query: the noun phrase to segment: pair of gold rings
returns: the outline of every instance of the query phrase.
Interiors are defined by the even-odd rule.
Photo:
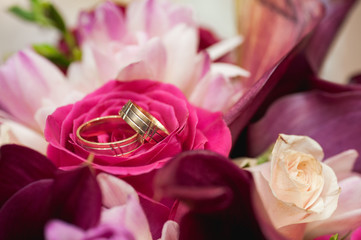
[[[88,151],[98,154],[127,157],[144,144],[144,141],[151,143],[157,143],[164,139],[169,133],[162,123],[149,113],[136,104],[129,100],[122,108],[119,112],[119,115],[115,115],[99,117],[86,122],[79,126],[76,133],[77,139],[77,143]]]

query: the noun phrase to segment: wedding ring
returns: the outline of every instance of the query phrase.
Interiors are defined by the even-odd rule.
[[[136,104],[129,100],[123,107],[119,112],[119,114],[124,120],[127,123],[139,134],[147,141],[151,143],[155,143],[159,142],[169,135],[169,133],[165,127],[153,116],[149,113]]]
[[[127,156],[139,148],[143,143],[143,138],[131,128],[128,125],[120,116],[116,115],[109,116],[101,117],[90,120],[84,123],[78,128],[76,133],[77,139],[78,144],[87,150],[94,153],[106,155],[119,156]],[[98,142],[100,138],[102,141]]]

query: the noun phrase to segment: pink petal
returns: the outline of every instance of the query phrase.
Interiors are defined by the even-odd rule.
[[[106,224],[117,224],[124,225],[126,229],[133,233],[136,239],[152,239],[147,219],[139,202],[137,194],[131,186],[125,182],[111,175],[102,173],[98,175],[97,179],[100,185],[102,192],[103,200],[103,204],[110,209],[103,212],[101,219],[101,223]]]
[[[99,173],[97,177],[97,180],[100,186],[102,194],[102,201],[103,205],[107,208],[112,208],[112,207],[125,205],[129,199],[131,197],[135,199],[139,199],[136,192],[131,185],[130,185],[123,181],[111,175],[103,173]]]
[[[339,199],[337,208],[333,215],[329,218],[322,221],[313,222],[308,224],[306,230],[306,238],[311,239],[317,236],[339,233],[341,237],[361,225],[361,191],[355,191],[355,186],[361,186],[361,176],[357,175],[345,179],[339,182],[341,189],[341,193]]]
[[[81,229],[73,225],[57,220],[51,220],[45,227],[45,238],[48,240],[82,240],[84,236],[84,231]]]
[[[57,104],[62,103],[64,97],[69,91],[69,87],[65,81],[64,76],[57,67],[44,58],[38,55],[31,50],[27,49],[28,50],[21,51],[10,58],[0,69],[0,85],[2,86],[0,89],[0,104],[4,110],[14,117],[17,121],[34,129],[42,131],[44,129],[39,129],[38,125],[34,120],[34,116],[36,112],[42,105],[44,99],[48,99]]]
[[[164,224],[162,232],[162,237],[158,240],[178,240],[179,238],[179,227],[178,223],[169,220]]]
[[[42,135],[35,131],[21,124],[15,122],[9,121],[0,124],[0,145],[8,144],[12,143],[13,144],[17,144],[27,146],[44,154],[46,153],[46,149],[48,144]]]
[[[79,17],[77,27],[79,36],[79,40],[81,44],[84,42],[91,41],[94,43],[103,44],[110,41],[119,41],[124,36],[126,29],[124,16],[117,6],[111,1],[106,1],[99,6],[92,12],[88,13],[86,12],[82,12]]]
[[[358,155],[357,151],[353,150],[348,150],[341,153],[331,157],[325,160],[324,163],[331,167],[335,173],[337,177],[338,181],[340,181],[353,174],[352,171]]]

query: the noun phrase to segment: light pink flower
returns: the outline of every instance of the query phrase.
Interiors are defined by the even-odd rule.
[[[322,162],[323,152],[318,143],[307,137],[280,134],[271,155],[271,161],[251,169],[261,201],[264,206],[273,225],[289,239],[311,239],[315,237],[333,233],[345,233],[354,229],[360,224],[361,217],[360,213],[359,194],[350,192],[353,187],[361,183],[361,175],[352,172],[352,167],[357,157],[357,151],[351,150],[339,154]]]
[[[73,84],[78,88],[88,92],[108,81],[117,77],[121,81],[127,81],[137,79],[150,79],[173,84],[180,88],[190,101],[196,105],[214,111],[226,110],[240,97],[243,91],[241,81],[231,78],[248,75],[247,72],[234,65],[222,63],[212,63],[213,60],[218,58],[240,44],[242,39],[237,37],[213,46],[209,50],[198,53],[198,44],[199,40],[198,31],[191,9],[178,6],[167,1],[155,0],[132,1],[124,13],[115,5],[109,1],[104,3],[90,13],[83,12],[80,16],[77,29],[80,37],[83,54],[83,60],[79,63],[72,64],[69,70],[69,76]]]
[[[48,223],[45,230],[46,239],[51,240],[63,240],[100,239],[126,239],[131,240],[135,239],[144,240],[151,240],[152,238],[147,219],[139,202],[138,196],[135,190],[127,183],[111,175],[101,173],[96,177],[101,188],[104,208],[102,211],[100,222],[97,226],[87,230],[84,230],[76,226],[57,220],[53,220]],[[178,224],[172,221],[167,221],[164,225],[161,240],[177,240],[179,233]]]
[[[42,135],[45,124],[46,116],[55,110],[59,106],[72,102],[76,99],[79,99],[82,95],[71,88],[62,72],[50,62],[29,49],[25,49],[12,56],[0,69],[0,104],[1,108],[0,113],[0,132],[1,136],[0,140],[0,144],[10,143],[16,143],[26,145],[38,150],[44,152],[46,145]]]

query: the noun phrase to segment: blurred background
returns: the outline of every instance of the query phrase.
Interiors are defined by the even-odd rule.
[[[334,82],[346,83],[351,76],[361,73],[361,1],[359,1],[351,12],[333,44],[321,71],[321,77]],[[8,7],[16,4],[24,7],[28,6],[30,0],[1,0],[0,5],[0,63],[3,63],[8,56],[17,51],[33,43],[54,42],[57,37],[55,32],[46,29],[42,29],[34,25],[21,21],[7,11]],[[230,37],[236,35],[236,27],[233,0],[171,0],[179,3],[192,6],[195,10],[195,16],[203,25],[212,29],[221,37]],[[68,26],[74,26],[76,22],[78,12],[83,9],[91,9],[102,0],[51,0],[58,8],[65,18]]]

